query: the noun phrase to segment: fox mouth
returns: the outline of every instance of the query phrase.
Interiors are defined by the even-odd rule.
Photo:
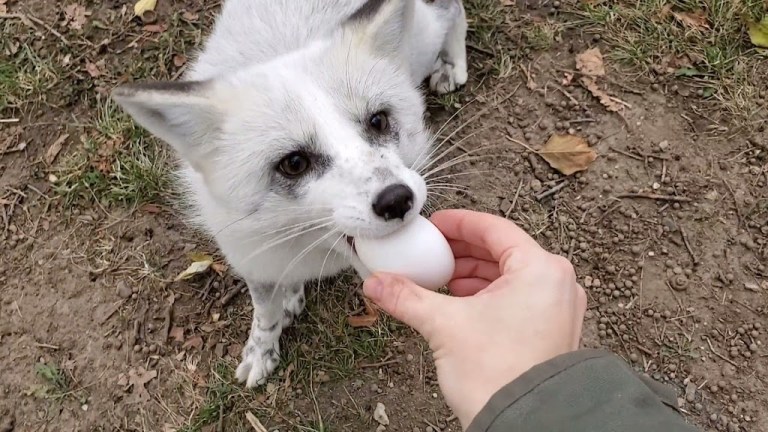
[[[355,254],[357,253],[355,246],[354,237],[350,236],[345,236],[345,239],[347,243]]]

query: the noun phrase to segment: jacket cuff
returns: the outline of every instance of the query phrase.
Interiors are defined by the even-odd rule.
[[[588,349],[563,354],[533,367],[512,382],[503,387],[495,393],[470,424],[467,432],[486,432],[501,413],[508,407],[550,378],[580,363],[588,360],[613,355],[605,351]]]

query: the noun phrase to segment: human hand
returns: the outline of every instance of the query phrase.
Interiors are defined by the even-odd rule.
[[[435,213],[431,219],[450,242],[456,261],[456,270],[448,286],[453,296],[443,295],[418,286],[405,278],[388,274],[374,274],[365,281],[364,293],[386,312],[417,330],[429,343],[434,355],[439,384],[446,401],[465,429],[495,392],[534,366],[562,354],[578,349],[587,296],[577,282],[573,267],[566,258],[546,252],[535,241],[512,222],[493,215],[463,210],[447,210]]]

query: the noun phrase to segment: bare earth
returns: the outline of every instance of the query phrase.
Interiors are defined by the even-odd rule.
[[[250,321],[250,303],[238,280],[223,268],[175,283],[172,279],[190,264],[189,253],[207,253],[220,260],[214,245],[186,227],[171,204],[172,192],[164,173],[172,162],[162,145],[136,128],[104,97],[115,84],[128,80],[177,78],[209,29],[218,7],[193,0],[159,1],[156,23],[145,25],[132,16],[131,1],[64,2],[0,0],[0,308],[0,431],[255,431],[247,412],[271,431],[375,431],[380,424],[372,417],[377,403],[385,405],[391,431],[459,431],[459,426],[439,395],[429,349],[417,334],[384,316],[373,328],[351,328],[346,319],[364,310],[355,275],[325,281],[310,289],[308,310],[283,338],[284,357],[278,373],[263,387],[248,391],[232,379]],[[613,113],[580,84],[574,56],[594,46],[609,54],[613,48],[598,32],[560,23],[556,36],[547,34],[548,23],[576,22],[565,10],[552,15],[550,3],[467,1],[470,18],[470,83],[458,94],[430,100],[431,124],[451,149],[436,176],[445,175],[430,204],[435,208],[468,208],[503,215],[521,225],[549,249],[571,258],[590,297],[583,345],[611,350],[639,371],[676,388],[687,419],[704,430],[768,431],[768,131],[757,122],[743,121],[700,90],[697,81],[628,69],[608,57],[600,86],[617,100],[622,110]],[[587,170],[565,178],[535,153],[555,132],[582,136],[599,155]],[[765,119],[767,91],[763,88],[754,105]]]

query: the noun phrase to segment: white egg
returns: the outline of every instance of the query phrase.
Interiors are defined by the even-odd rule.
[[[406,277],[421,286],[432,290],[436,290],[446,285],[450,280],[455,268],[455,260],[449,244],[440,231],[427,219],[419,216],[395,232],[385,237],[373,239],[355,238],[355,247],[358,255],[363,264],[373,272],[384,272],[396,274]]]

